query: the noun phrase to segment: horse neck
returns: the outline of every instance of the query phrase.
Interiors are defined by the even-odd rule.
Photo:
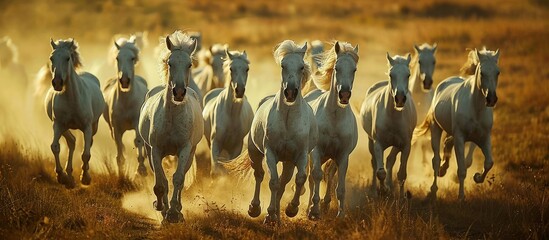
[[[231,88],[231,87],[230,83],[229,85],[225,87],[225,89],[224,93],[222,97],[223,99],[223,103],[225,107],[225,110],[229,112],[230,115],[234,114],[238,114],[242,108],[243,98],[241,101],[237,101],[236,96],[234,92]]]
[[[475,111],[475,112],[479,112],[484,110],[487,108],[485,102],[484,96],[481,91],[480,86],[480,76],[479,72],[480,70],[477,66],[477,70],[476,70],[474,75],[469,77],[465,82],[470,89],[471,107],[476,110]]]
[[[393,115],[398,113],[399,111],[398,112],[395,108],[394,97],[391,91],[391,87],[390,82],[385,87],[384,97],[383,102],[384,100],[385,111],[386,115]]]
[[[338,110],[342,110],[344,109],[339,106],[338,105],[338,100],[339,100],[337,88],[336,75],[332,72],[330,89],[328,91],[329,93],[328,98],[325,104],[325,106],[328,110],[328,112],[333,113],[337,112]]]
[[[78,74],[73,67],[71,67],[70,72],[70,76],[66,84],[65,91],[65,95],[66,93],[69,98],[71,103],[77,103],[77,98],[79,94],[80,96],[80,79]]]

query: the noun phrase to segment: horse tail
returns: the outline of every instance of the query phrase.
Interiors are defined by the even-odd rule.
[[[251,159],[249,153],[246,148],[241,154],[234,159],[227,161],[220,161],[221,166],[226,169],[229,175],[238,178],[242,182],[249,182],[253,176],[252,160]]]
[[[428,133],[430,129],[430,125],[431,125],[433,120],[431,111],[429,111],[426,118],[421,125],[415,128],[413,134],[412,139],[412,143],[410,144],[414,145],[418,138]]]

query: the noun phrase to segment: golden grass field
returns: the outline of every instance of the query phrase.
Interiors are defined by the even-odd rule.
[[[516,1],[509,0],[493,1],[452,0],[390,1],[287,1],[168,1],[158,2],[139,0],[55,1],[0,1],[0,36],[10,36],[19,48],[19,62],[25,65],[30,81],[24,82],[9,78],[0,79],[0,239],[72,239],[81,238],[104,239],[226,239],[255,239],[260,238],[305,239],[548,239],[549,235],[549,70],[549,3],[544,0]],[[268,187],[262,188],[262,215],[256,219],[249,218],[246,211],[253,194],[249,186],[235,186],[229,182],[212,187],[203,178],[183,194],[183,211],[186,223],[160,225],[161,216],[153,210],[152,177],[133,179],[137,163],[133,149],[133,132],[125,136],[127,162],[131,164],[127,178],[116,177],[116,151],[105,121],[101,120],[92,151],[92,185],[68,190],[56,182],[53,155],[50,150],[52,129],[41,104],[42,99],[35,99],[33,77],[47,61],[51,50],[49,40],[72,37],[79,42],[85,71],[107,62],[107,54],[114,34],[148,30],[149,46],[142,50],[141,63],[149,73],[149,86],[158,85],[157,60],[153,53],[159,38],[176,29],[185,29],[202,32],[205,46],[215,43],[228,43],[232,50],[246,50],[251,62],[246,94],[254,109],[261,98],[278,90],[279,71],[272,57],[272,48],[280,41],[290,38],[300,43],[317,39],[324,41],[338,40],[360,45],[360,57],[351,104],[358,109],[368,87],[387,76],[385,52],[401,55],[413,51],[413,44],[438,43],[435,83],[458,73],[467,56],[466,48],[500,48],[499,102],[495,108],[492,141],[495,165],[484,184],[475,184],[471,176],[482,168],[483,155],[478,150],[466,179],[466,201],[457,201],[456,163],[452,160],[448,175],[439,181],[439,199],[435,204],[425,200],[433,175],[430,163],[422,161],[418,153],[410,156],[406,186],[413,196],[406,203],[399,203],[393,198],[372,198],[370,192],[371,165],[364,132],[359,128],[359,144],[351,156],[347,188],[348,217],[341,220],[334,219],[336,212],[335,199],[330,210],[320,221],[309,221],[306,216],[308,192],[301,199],[300,213],[293,219],[283,216],[280,226],[269,226],[262,223],[268,203]],[[210,162],[205,146],[202,142],[197,157],[199,171]],[[75,156],[75,177],[79,176],[82,135],[77,133],[77,148]],[[62,140],[62,160],[66,160],[66,148]],[[286,195],[280,204],[284,207],[288,199]]]

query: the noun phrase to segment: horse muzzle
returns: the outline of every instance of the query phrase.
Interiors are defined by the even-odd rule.
[[[486,96],[486,106],[489,107],[494,107],[496,104],[498,100],[498,99],[497,95],[495,91],[488,91],[488,94]]]
[[[63,89],[63,80],[60,78],[55,77],[55,78],[52,79],[52,87],[53,87],[55,91],[62,91]]]
[[[295,101],[297,97],[298,91],[298,89],[296,88],[288,88],[284,89],[284,94],[286,101],[291,103]]]
[[[186,88],[176,87],[174,87],[172,91],[173,91],[173,97],[174,101],[178,102],[182,102],[184,100],[186,93]]]
[[[423,89],[425,90],[429,90],[431,89],[433,84],[433,80],[429,78],[426,78],[426,79],[422,81],[423,85]]]
[[[340,91],[338,94],[340,104],[346,105],[349,104],[351,95],[351,91]]]
[[[245,91],[245,87],[242,87],[238,86],[235,88],[235,92],[236,98],[240,99],[244,97]]]
[[[122,89],[128,89],[130,86],[130,78],[126,77],[123,77],[119,79],[120,85]]]
[[[395,104],[397,108],[403,108],[406,102],[406,96],[405,94],[401,92],[397,92],[397,93],[394,98]]]

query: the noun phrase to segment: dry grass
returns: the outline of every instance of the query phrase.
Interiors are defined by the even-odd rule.
[[[453,187],[439,190],[439,201],[435,204],[424,200],[431,172],[419,174],[426,180],[418,184],[407,184],[414,197],[405,203],[399,203],[392,198],[373,199],[365,192],[371,172],[365,143],[361,142],[351,157],[351,165],[347,195],[348,218],[334,221],[335,210],[328,212],[321,221],[311,222],[301,212],[295,220],[283,217],[281,226],[264,226],[261,219],[251,219],[240,209],[234,209],[224,202],[210,199],[206,190],[199,205],[190,203],[194,192],[207,188],[207,183],[185,195],[186,223],[158,227],[157,222],[122,208],[124,195],[149,189],[126,179],[118,180],[105,157],[112,149],[100,147],[112,145],[112,139],[99,137],[93,151],[92,167],[107,170],[93,175],[91,187],[68,190],[56,183],[48,147],[49,137],[35,136],[43,148],[28,147],[27,136],[10,138],[10,127],[16,128],[18,114],[2,119],[0,146],[0,235],[3,239],[38,238],[166,238],[217,239],[221,238],[340,239],[443,239],[465,238],[512,239],[548,239],[549,185],[549,69],[545,66],[549,58],[549,26],[546,1],[445,1],[423,0],[418,3],[400,0],[389,4],[385,1],[335,1],[320,4],[315,0],[266,2],[258,1],[218,1],[214,2],[190,1],[184,6],[175,1],[157,2],[138,0],[106,1],[59,1],[54,4],[42,1],[0,2],[0,26],[2,35],[10,35],[19,46],[21,61],[26,63],[30,75],[46,61],[49,51],[48,38],[75,37],[81,44],[85,67],[104,61],[113,33],[148,30],[154,46],[157,37],[179,27],[203,31],[205,46],[218,42],[228,43],[234,49],[247,50],[251,60],[250,87],[254,92],[250,99],[254,104],[278,85],[277,70],[271,55],[272,47],[281,40],[339,39],[360,44],[361,56],[355,89],[362,91],[386,75],[385,51],[398,54],[410,52],[413,43],[438,42],[436,82],[457,73],[466,56],[465,48],[486,46],[491,49],[499,48],[501,52],[501,73],[498,89],[499,102],[495,110],[495,123],[493,131],[493,154],[496,166],[486,183],[479,185],[470,184],[473,173],[482,165],[482,155],[477,153],[475,164],[468,173],[465,203],[459,203],[452,175],[446,177]],[[230,201],[249,202],[251,195],[242,193],[237,200],[234,196],[220,196]],[[0,113],[7,116],[15,108],[9,103],[1,103]],[[352,102],[356,106],[362,101],[362,93],[358,93]],[[201,153],[198,158],[201,163],[208,163],[207,154]],[[154,59],[147,51],[142,59]],[[21,29],[33,30],[32,37],[26,32]],[[455,166],[451,166],[450,173],[455,172]]]

